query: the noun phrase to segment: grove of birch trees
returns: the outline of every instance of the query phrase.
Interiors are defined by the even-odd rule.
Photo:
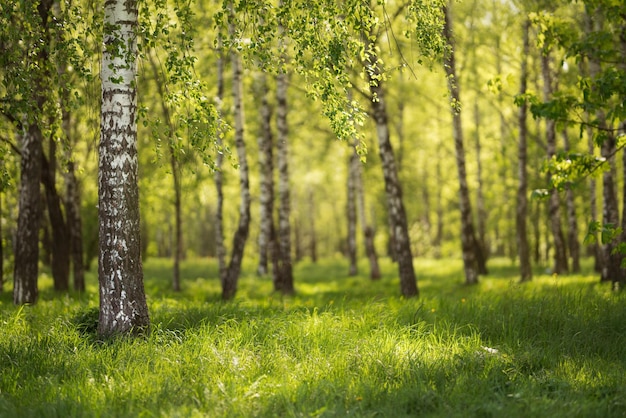
[[[618,290],[625,285],[626,189],[626,6],[618,0],[557,1],[519,0],[299,1],[203,1],[186,3],[175,0],[106,1],[8,0],[0,5],[0,181],[1,291],[12,290],[15,305],[37,303],[39,275],[49,270],[57,292],[85,291],[85,270],[98,270],[100,302],[99,335],[139,332],[150,324],[143,285],[142,260],[146,257],[172,257],[172,289],[181,290],[180,262],[186,258],[215,257],[224,300],[234,299],[243,262],[252,261],[259,276],[270,276],[278,294],[297,294],[296,262],[345,256],[352,276],[362,267],[373,280],[380,279],[379,256],[394,260],[403,297],[419,296],[420,258],[463,258],[465,283],[478,283],[493,257],[506,257],[519,266],[520,281],[530,281],[536,267],[560,277],[580,270],[581,257],[593,257],[599,278]]]

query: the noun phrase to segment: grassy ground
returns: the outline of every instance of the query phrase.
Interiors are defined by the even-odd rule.
[[[203,260],[186,261],[183,266],[184,291],[176,295],[169,290],[170,262],[150,259],[144,265],[153,329],[148,337],[100,342],[93,335],[98,310],[95,277],[89,277],[89,291],[83,295],[58,296],[50,288],[50,280],[43,277],[41,301],[34,307],[13,308],[9,294],[0,295],[0,417],[62,416],[145,417],[177,416],[242,417],[308,416],[401,417],[406,416],[473,417],[626,417],[626,295],[613,294],[592,275],[537,276],[530,285],[516,285],[516,269],[503,259],[491,262],[491,275],[474,287],[463,286],[461,262],[454,260],[415,260],[422,297],[414,300],[402,300],[392,264],[383,263],[384,279],[371,283],[365,275],[346,278],[347,266],[342,260],[324,260],[317,264],[301,263],[296,269],[298,295],[287,299],[271,293],[271,279],[253,276],[254,265],[247,266],[236,302],[220,303],[215,263]]]

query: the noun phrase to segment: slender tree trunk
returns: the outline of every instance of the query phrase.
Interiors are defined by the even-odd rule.
[[[39,185],[41,177],[42,148],[40,142],[41,135],[38,128],[34,123],[25,127],[20,137],[21,142],[20,181],[18,208],[19,206],[14,262],[14,280],[13,299],[15,304],[36,303],[38,296],[38,287],[37,283],[38,275],[40,208],[40,192]]]
[[[599,219],[597,209],[597,183],[594,176],[589,176],[589,195],[590,217],[592,221],[596,221]],[[586,128],[587,142],[587,152],[591,155],[595,155],[595,146],[593,136],[593,128],[590,123],[591,119],[591,114],[586,110],[584,113],[585,119],[588,123]],[[600,245],[595,241],[587,246],[594,260],[594,271],[601,273],[602,262],[601,259],[602,257]],[[581,75],[585,75],[588,71],[584,65],[584,60],[581,60],[579,64],[579,70]]]
[[[56,171],[55,167],[56,163],[56,146],[51,145],[49,159],[46,158],[42,150],[41,154],[42,162],[42,175],[41,180],[44,186],[49,219],[52,231],[52,253],[51,268],[55,291],[67,291],[69,287],[70,257],[70,238],[67,224],[63,214],[62,201],[56,189]],[[54,140],[50,139],[50,144],[54,144]]]
[[[442,191],[442,187],[436,187],[436,233],[433,242],[435,258],[439,258],[442,256],[441,249],[442,251],[444,220],[444,215]],[[441,164],[441,156],[440,154],[442,146],[440,143],[437,148],[436,169],[436,174],[437,184],[439,185],[443,184],[443,178]]]
[[[528,105],[525,100],[520,106],[518,117],[519,132],[518,139],[518,183],[516,205],[516,234],[520,268],[520,281],[524,282],[532,280],[532,271],[530,259],[530,251],[528,239],[527,225],[528,213],[528,199],[527,195],[528,191],[527,154],[527,137],[528,133],[527,118]],[[522,60],[521,67],[520,96],[525,95],[527,91],[528,73],[529,37],[530,22],[527,18],[523,24],[523,31],[522,35],[523,43]]]
[[[224,156],[221,148],[216,157],[216,169],[214,175],[216,190],[215,238],[216,244],[216,255],[218,262],[218,268],[221,284],[226,280],[227,269],[226,260],[226,251],[224,243],[223,222],[223,206],[224,202],[223,187],[223,176],[222,169]],[[225,61],[221,36],[218,33],[217,83],[216,109],[221,116],[224,93],[224,63]],[[223,147],[221,125],[218,118],[218,126],[216,140],[218,147]]]
[[[20,184],[18,202],[18,216],[14,258],[14,274],[13,299],[15,304],[36,303],[38,296],[39,229],[41,220],[42,205],[39,185],[42,173],[42,141],[43,135],[37,120],[42,115],[20,115],[20,140],[21,150],[20,173]],[[40,1],[36,8],[40,19],[42,44],[32,45],[33,49],[28,51],[29,57],[34,76],[32,98],[36,105],[37,113],[43,113],[45,101],[44,93],[48,88],[46,78],[50,75],[48,70],[50,34],[49,27],[53,1]],[[29,117],[35,120],[26,121]]]
[[[278,276],[274,283],[274,289],[285,294],[294,294],[294,282],[291,253],[290,204],[290,192],[288,162],[289,157],[288,148],[288,122],[287,115],[288,111],[287,102],[287,93],[288,83],[287,74],[280,71],[276,78],[277,92],[276,91],[277,107],[277,128],[278,138],[277,157],[279,181],[278,188],[279,200],[278,229],[277,240],[278,238],[279,262]]]
[[[174,291],[181,291],[180,264],[184,256],[183,239],[182,201],[182,189],[180,164],[177,158],[175,149],[173,145],[174,138],[170,132],[170,165],[172,172],[172,176],[174,191],[175,223],[174,240],[174,248],[173,255],[174,259],[173,268],[173,278],[172,287]]]
[[[560,202],[558,191],[556,188],[551,188],[550,195],[548,203],[549,207],[549,220],[553,239],[554,249],[554,262],[553,273],[558,274],[564,274],[568,272],[568,262],[564,234],[561,225]],[[551,57],[549,51],[543,51],[541,58],[541,63],[543,82],[543,95],[546,102],[552,99],[553,92],[552,81],[552,74],[550,66]],[[549,160],[556,155],[556,121],[552,119],[546,119],[546,136],[547,152]],[[550,180],[550,174],[548,180]]]
[[[173,254],[173,275],[172,286],[173,290],[177,292],[181,290],[180,275],[180,263],[183,258],[183,232],[182,209],[182,194],[181,171],[175,144],[175,132],[176,128],[172,119],[170,109],[166,101],[166,92],[165,81],[160,78],[160,71],[156,62],[153,56],[149,53],[149,60],[153,73],[158,93],[161,99],[161,106],[167,129],[168,145],[174,192],[175,223],[174,228],[174,240],[173,251],[169,251]]]
[[[235,145],[238,157],[240,180],[240,204],[238,225],[234,235],[231,256],[226,274],[222,281],[222,299],[227,300],[234,298],[237,288],[245,246],[249,234],[250,216],[250,202],[249,175],[244,134],[243,80],[242,65],[237,51],[233,50],[231,54],[231,63],[233,74],[232,87],[233,91],[234,111]],[[234,34],[234,29],[231,22],[230,31]]]
[[[448,6],[444,7],[445,19],[443,34],[447,44],[446,53],[444,59],[444,65],[448,81],[453,121],[453,134],[455,145],[456,158],[459,181],[459,199],[461,214],[461,222],[462,226],[461,235],[463,257],[466,283],[471,284],[478,283],[478,267],[476,239],[472,217],[472,213],[465,164],[465,155],[461,122],[460,105],[460,97],[458,80],[456,76],[454,42],[451,26],[452,22]]]
[[[310,226],[309,252],[312,264],[317,262],[317,236],[315,222],[315,200],[314,189],[311,187],[309,187],[308,194],[308,219]]]
[[[274,187],[273,174],[274,170],[273,157],[273,141],[271,127],[271,109],[268,100],[268,89],[266,77],[264,73],[259,73],[255,84],[255,93],[260,98],[259,107],[259,131],[258,138],[260,178],[259,215],[260,226],[258,239],[259,253],[259,263],[257,269],[257,274],[264,275],[268,273],[268,260],[274,260],[275,257],[273,249],[274,241]]]
[[[104,47],[101,69],[102,95],[101,118],[101,139],[99,147],[99,279],[100,307],[98,334],[105,337],[118,334],[140,332],[149,326],[149,318],[143,282],[139,202],[136,111],[136,71],[138,11],[135,1],[110,0],[106,3],[104,9]]]
[[[370,279],[377,280],[381,278],[381,274],[374,242],[375,230],[368,220],[366,213],[365,197],[363,181],[362,170],[356,150],[355,148],[353,153],[356,161],[355,166],[356,170],[355,175],[355,188],[357,205],[364,241],[366,255],[368,259],[370,268]]]
[[[72,269],[74,290],[80,292],[85,291],[85,281],[84,276],[85,270],[83,254],[81,207],[79,184],[75,171],[75,162],[72,153],[74,143],[71,130],[72,124],[70,108],[70,88],[67,84],[68,70],[69,63],[61,63],[57,68],[59,78],[61,82],[59,96],[61,112],[61,128],[66,141],[64,157],[67,162],[64,175],[65,187],[64,204],[66,216],[69,256]],[[55,11],[60,15],[59,2],[55,2]]]
[[[617,195],[616,164],[614,155],[616,151],[616,138],[608,127],[604,110],[598,109],[595,116],[599,128],[607,134],[601,145],[601,155],[608,163],[610,169],[603,171],[603,225],[616,228],[619,224],[619,212]],[[619,243],[614,240],[602,244],[602,256],[601,281],[611,281],[617,288],[622,280],[621,262],[622,256],[616,249]],[[587,10],[585,17],[586,31],[588,35],[596,31],[601,31],[603,26],[603,17],[599,9],[592,11]],[[590,76],[594,78],[599,77],[601,70],[601,65],[598,57],[591,55],[589,59]]]
[[[566,192],[566,202],[568,225],[568,232],[567,239],[569,252],[572,262],[572,273],[580,273],[581,269],[580,262],[580,243],[578,237],[578,228],[574,192],[570,186],[568,185]],[[565,127],[562,133],[566,152],[570,152],[570,145],[567,130]]]
[[[404,297],[413,297],[419,294],[414,268],[407,222],[402,196],[402,191],[398,175],[394,153],[390,140],[387,112],[380,65],[373,43],[367,41],[366,50],[368,54],[366,65],[371,98],[372,113],[376,126],[380,156],[382,164],[388,208],[389,221],[392,231],[394,246],[394,251],[397,258],[401,292]]]
[[[80,211],[80,195],[79,184],[75,174],[75,165],[71,158],[67,165],[67,172],[65,176],[66,189],[65,200],[66,214],[69,234],[73,276],[74,290],[80,292],[85,291],[85,276],[84,278],[85,269],[83,255],[82,222]]]
[[[476,99],[474,103],[475,142],[477,173],[476,172],[478,186],[476,193],[477,215],[477,225],[478,231],[477,238],[483,252],[486,253],[487,246],[486,241],[486,228],[487,214],[485,206],[483,190],[484,184],[482,173],[481,145],[480,136],[480,115],[478,103],[478,99]]]
[[[626,73],[626,15],[622,13],[622,23],[619,36],[620,42],[621,61],[619,67],[622,73]],[[622,216],[621,225],[622,229],[621,238],[622,243],[626,242],[626,180],[622,187]],[[626,152],[622,150],[622,167],[624,179],[626,179]],[[620,279],[620,288],[623,288],[626,283],[626,269],[622,268]],[[622,120],[619,126],[620,132],[622,135],[626,135],[626,120]]]
[[[355,152],[350,154],[348,164],[347,187],[347,203],[346,207],[348,232],[347,240],[347,244],[349,263],[349,276],[354,276],[358,274],[357,257],[357,245],[356,241],[357,222],[356,193],[356,177],[358,174],[358,169],[359,159]]]

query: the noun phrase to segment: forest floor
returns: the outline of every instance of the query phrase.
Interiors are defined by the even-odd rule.
[[[588,263],[583,274],[555,277],[537,271],[532,283],[518,285],[516,267],[504,259],[490,261],[490,272],[477,286],[464,286],[460,260],[415,260],[421,298],[402,299],[393,264],[383,259],[383,279],[374,283],[368,279],[364,262],[359,276],[347,277],[347,264],[343,259],[299,263],[295,269],[297,296],[288,297],[272,294],[271,278],[255,276],[253,265],[245,265],[236,300],[225,304],[219,300],[220,289],[214,260],[190,260],[182,263],[183,293],[171,292],[171,260],[150,259],[145,262],[145,282],[153,327],[148,336],[99,342],[94,334],[97,317],[97,283],[93,272],[88,276],[88,291],[83,294],[57,295],[51,289],[51,280],[44,274],[39,304],[15,308],[7,291],[0,296],[0,417],[254,417],[411,417],[626,417],[626,292],[614,294],[592,274]]]

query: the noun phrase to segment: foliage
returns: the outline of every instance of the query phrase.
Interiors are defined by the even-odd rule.
[[[44,289],[41,303],[32,307],[13,307],[6,296],[1,298],[0,321],[4,333],[0,345],[0,416],[64,415],[69,416],[207,415],[216,416],[415,416],[461,416],[484,414],[515,416],[620,416],[626,412],[624,336],[626,332],[623,294],[613,295],[589,276],[551,277],[538,275],[533,285],[516,286],[516,269],[503,259],[493,263],[493,275],[471,289],[461,285],[462,267],[459,260],[419,261],[424,272],[422,300],[399,299],[391,262],[384,260],[382,281],[376,283],[363,276],[345,278],[346,262],[326,259],[315,265],[307,262],[298,264],[299,296],[285,299],[271,294],[271,281],[255,278],[253,262],[242,279],[240,297],[235,303],[219,303],[219,284],[214,261],[189,260],[181,268],[188,284],[183,295],[170,292],[171,263],[151,258],[146,264],[146,281],[153,319],[151,335],[137,339],[122,338],[104,343],[95,339],[96,299],[95,276],[88,277],[88,293],[59,298]]]

